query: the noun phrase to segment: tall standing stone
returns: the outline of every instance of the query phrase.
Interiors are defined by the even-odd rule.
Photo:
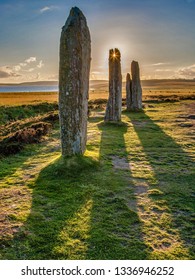
[[[81,11],[76,7],[71,9],[68,19],[62,29],[60,43],[60,54],[59,77],[59,109],[61,132],[62,156],[69,156],[77,154],[83,154],[86,148],[87,132],[88,97],[90,64],[91,58],[91,43],[90,34],[85,17]]]
[[[131,110],[137,111],[135,110],[141,110],[142,108],[142,91],[140,79],[140,75],[139,66],[138,62],[134,61],[132,61],[131,66],[132,84],[132,88],[131,86],[132,92],[132,99]]]
[[[109,52],[109,96],[106,111],[105,117],[105,121],[116,121],[116,122],[121,120],[122,97],[122,85],[121,64],[121,57],[120,52],[119,50],[115,48],[116,49],[111,49]]]
[[[126,102],[127,110],[130,111],[132,110],[132,82],[131,77],[129,73],[127,73],[126,78]]]

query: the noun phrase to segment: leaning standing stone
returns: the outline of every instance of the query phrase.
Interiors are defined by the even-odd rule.
[[[132,100],[131,109],[135,111],[138,110],[142,110],[142,91],[140,79],[140,75],[139,66],[138,62],[134,61],[132,61],[131,66],[132,84]]]
[[[122,97],[122,85],[121,64],[121,58],[120,51],[117,49],[111,49],[109,52],[109,96],[106,111],[105,117],[105,121],[116,121],[116,122],[121,120]]]
[[[77,7],[71,9],[68,19],[62,29],[60,43],[60,54],[59,77],[59,109],[61,132],[62,156],[69,156],[77,154],[83,154],[86,148],[87,132],[88,97],[90,64],[91,56],[91,44],[90,35],[85,16],[83,14]]]
[[[127,111],[131,111],[132,107],[132,83],[131,78],[129,73],[127,73],[126,80],[126,101]]]

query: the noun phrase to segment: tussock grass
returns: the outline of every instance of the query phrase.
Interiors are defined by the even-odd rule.
[[[15,106],[0,106],[0,125],[6,124],[9,122],[11,122],[24,119],[27,118],[34,117],[38,115],[43,115],[43,114],[48,112],[57,110],[58,108],[58,104],[56,103],[50,103],[44,102],[46,103],[41,102],[43,103],[38,104]]]
[[[51,129],[55,122],[59,120],[58,111],[54,111],[58,106],[55,104],[41,103],[43,104],[30,105],[11,107],[2,107],[0,124],[0,156],[5,156],[17,153],[23,149],[25,144],[36,143],[42,141],[43,137],[49,133]]]

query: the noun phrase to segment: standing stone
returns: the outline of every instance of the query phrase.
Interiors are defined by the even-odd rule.
[[[132,61],[131,66],[132,84],[132,97],[131,110],[135,111],[138,110],[142,110],[142,91],[140,79],[139,65],[138,62],[134,61]]]
[[[122,97],[122,85],[121,64],[121,58],[120,51],[117,49],[111,49],[109,52],[109,96],[106,111],[105,117],[105,121],[116,121],[116,122],[121,120]]]
[[[127,111],[131,111],[132,109],[132,84],[131,77],[129,73],[127,73],[126,80],[126,101]]]
[[[62,156],[69,156],[77,154],[83,154],[86,148],[87,132],[88,97],[90,64],[91,56],[91,44],[90,35],[85,16],[83,14],[77,7],[71,9],[68,19],[62,29],[60,43],[60,54],[59,77],[59,110],[61,130],[61,134]]]

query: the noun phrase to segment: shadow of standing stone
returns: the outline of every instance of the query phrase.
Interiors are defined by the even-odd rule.
[[[91,58],[91,42],[90,35],[85,16],[83,14],[77,7],[71,9],[68,19],[62,29],[60,43],[60,54],[59,77],[59,110],[61,130],[61,134],[62,156],[71,156],[75,154],[83,154],[86,148],[87,132],[88,97],[90,64]]]

